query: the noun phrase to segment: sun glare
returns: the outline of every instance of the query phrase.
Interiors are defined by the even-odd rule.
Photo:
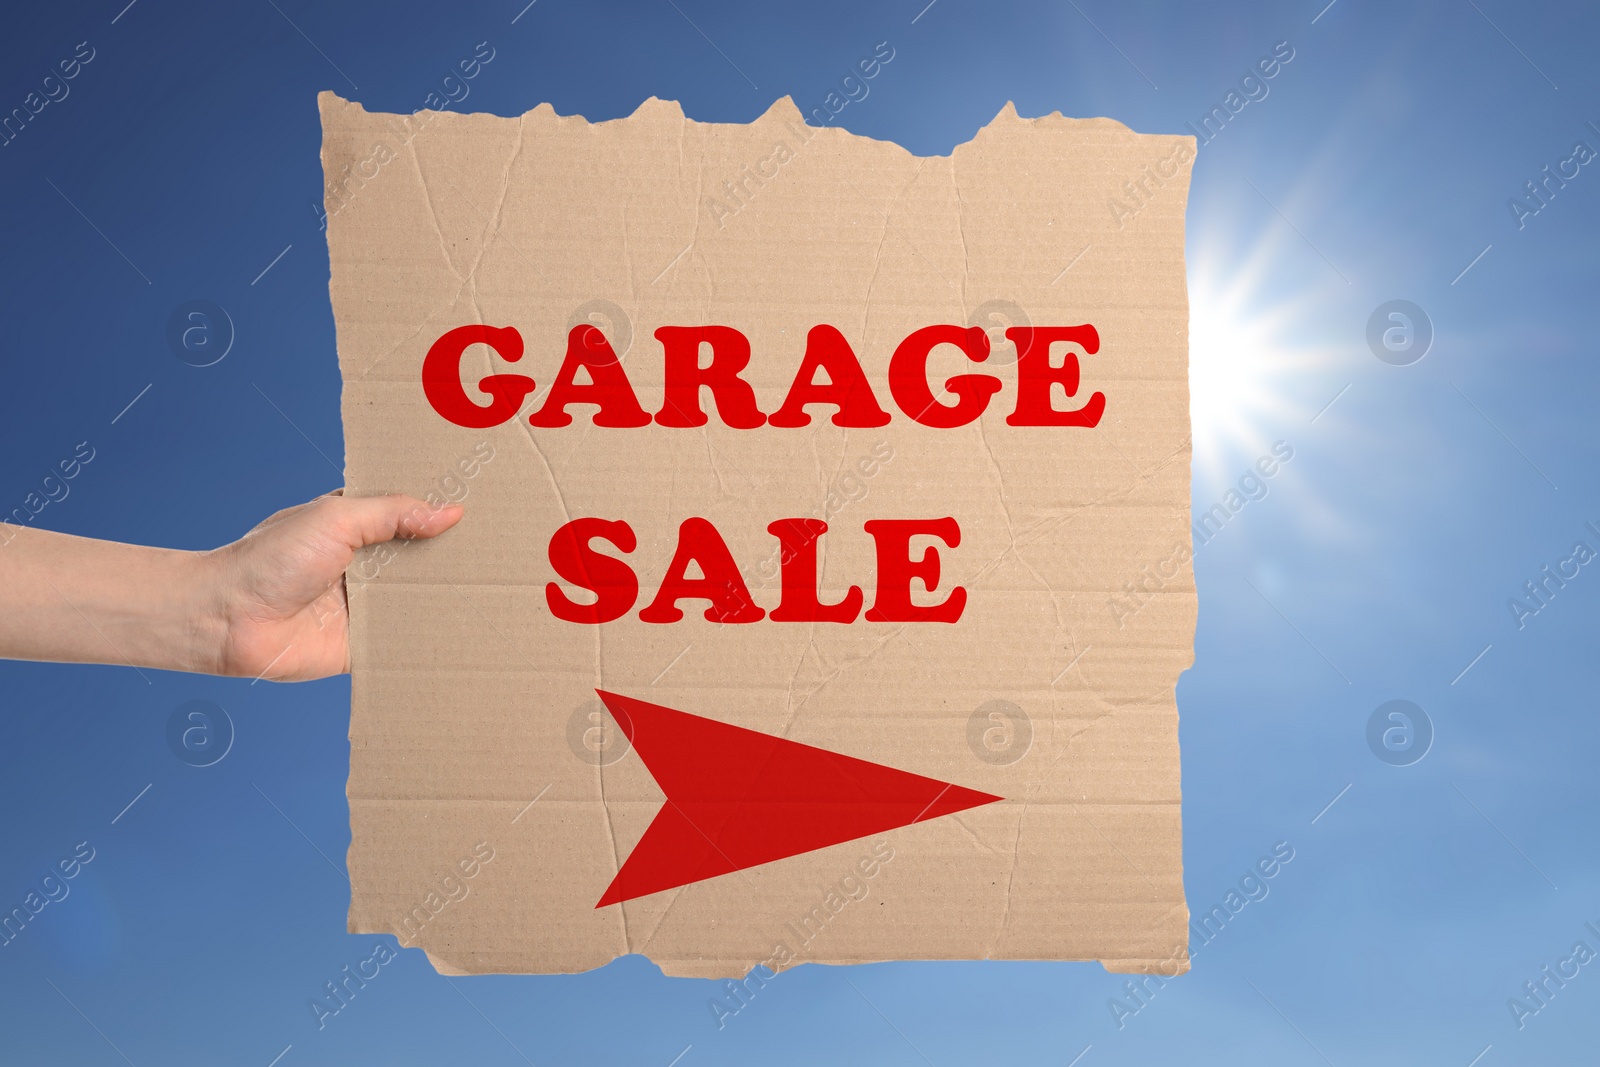
[[[1310,292],[1288,295],[1263,293],[1263,285],[1283,251],[1269,235],[1259,238],[1242,257],[1232,257],[1200,235],[1190,253],[1190,371],[1191,417],[1196,468],[1208,483],[1230,482],[1240,470],[1268,451],[1284,422],[1311,415],[1296,398],[1295,381],[1331,361],[1333,353],[1294,340],[1298,325],[1307,321],[1314,298]]]

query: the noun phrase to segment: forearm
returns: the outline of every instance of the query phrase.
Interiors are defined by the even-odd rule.
[[[0,658],[73,662],[118,663],[171,670],[215,672],[223,646],[225,618],[212,554],[135,546],[7,525],[0,527]]]

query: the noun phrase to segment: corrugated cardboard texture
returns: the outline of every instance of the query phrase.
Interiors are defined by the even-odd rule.
[[[1114,971],[1187,969],[1175,683],[1192,659],[1195,589],[1186,563],[1131,618],[1111,601],[1151,565],[1188,557],[1190,456],[1183,223],[1193,139],[1135,134],[1113,120],[1021,119],[1010,106],[949,156],[918,157],[894,144],[807,125],[787,98],[749,125],[699,123],[653,98],[628,118],[594,124],[541,107],[519,118],[456,114],[382,115],[322,94],[333,302],[343,380],[348,492],[465,496],[466,519],[443,538],[364,558],[348,575],[353,667],[350,930],[395,933],[447,972],[573,972],[636,951],[674,975],[740,976],[754,966],[912,959],[1098,960]],[[599,909],[595,904],[664,801],[642,761],[600,713],[597,687],[1006,797],[995,803]],[[749,380],[764,412],[776,410],[796,373],[811,326],[833,324],[848,338],[892,423],[877,429],[838,429],[819,406],[808,428],[731,430],[715,414],[704,428],[595,428],[584,404],[564,429],[528,425],[561,363],[570,326],[588,319],[605,330],[646,410],[662,406],[661,325],[729,325],[750,338]],[[958,623],[715,624],[690,599],[674,625],[640,622],[689,515],[714,522],[766,610],[778,602],[772,520],[823,516],[821,599],[834,602],[854,583],[871,599],[876,565],[868,519],[956,517],[960,547],[942,546],[937,602],[959,583],[969,600]],[[1039,325],[1095,324],[1101,339],[1067,408],[1103,391],[1106,411],[1097,428],[1009,427],[1017,354],[1002,343],[981,366],[948,347],[933,354],[929,377],[992,373],[1005,384],[978,422],[946,430],[919,425],[892,404],[885,368],[908,333],[935,324]],[[625,519],[638,534],[639,604],[603,626],[558,621],[545,604],[550,535],[574,516]],[[487,431],[454,426],[429,407],[419,381],[425,352],[448,329],[478,323],[520,330],[528,355],[512,366],[478,345],[465,356],[462,379],[523,372],[540,383],[517,418]]]

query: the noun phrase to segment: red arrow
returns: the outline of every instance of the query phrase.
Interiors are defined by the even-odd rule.
[[[596,690],[667,797],[664,804],[595,907],[602,907],[997,801],[1004,798],[613,693]]]

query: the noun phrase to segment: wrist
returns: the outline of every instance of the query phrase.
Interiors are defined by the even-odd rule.
[[[182,559],[175,562],[184,571],[178,584],[183,601],[179,609],[186,662],[180,670],[217,675],[228,674],[228,645],[237,599],[230,560],[225,548],[208,551],[177,553]]]
[[[119,591],[114,603],[101,604],[108,633],[118,633],[117,642],[136,665],[193,673],[218,673],[222,662],[227,628],[227,606],[225,568],[213,552],[134,548],[135,555],[127,561],[133,588]]]

